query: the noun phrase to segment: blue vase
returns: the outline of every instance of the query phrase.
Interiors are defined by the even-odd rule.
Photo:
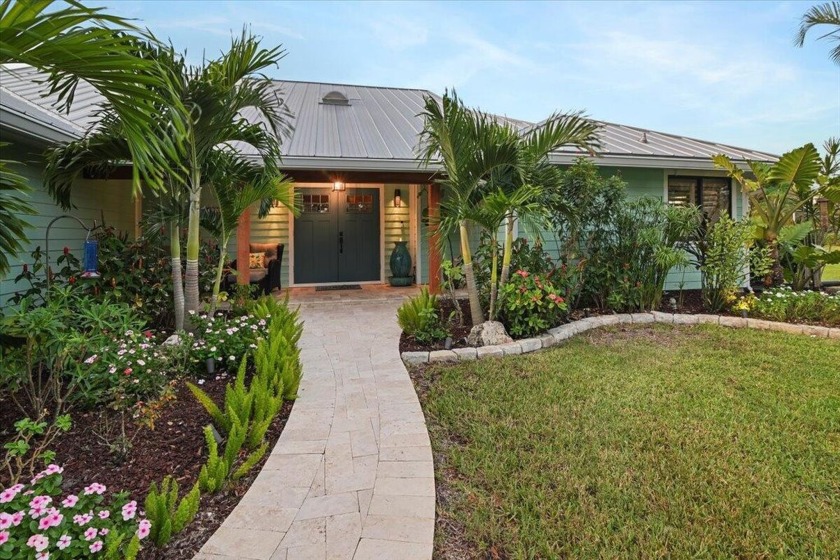
[[[390,267],[392,275],[391,282],[392,285],[408,285],[411,281],[410,277],[412,261],[407,246],[407,242],[403,241],[397,241],[390,258]]]

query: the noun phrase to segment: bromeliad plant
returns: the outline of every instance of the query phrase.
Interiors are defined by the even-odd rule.
[[[125,494],[115,494],[108,504],[105,499],[106,486],[91,482],[80,495],[67,494],[61,499],[62,467],[52,464],[36,475],[27,485],[19,483],[0,491],[0,558],[33,558],[40,559],[79,558],[134,559],[140,550],[141,542],[150,534],[151,522],[139,516],[137,501],[130,501]]]
[[[419,344],[429,344],[443,339],[449,334],[439,316],[437,296],[429,292],[427,288],[423,287],[418,295],[404,302],[397,311],[397,318],[399,326],[408,336],[413,337]]]

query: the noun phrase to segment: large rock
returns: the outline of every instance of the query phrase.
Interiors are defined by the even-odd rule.
[[[467,338],[467,344],[471,346],[477,347],[506,344],[512,342],[512,338],[507,333],[502,323],[494,321],[487,321],[472,328]]]

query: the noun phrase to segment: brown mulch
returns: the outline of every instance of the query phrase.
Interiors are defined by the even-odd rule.
[[[466,338],[472,327],[469,303],[468,299],[459,299],[454,301],[447,297],[440,297],[439,302],[439,315],[441,319],[448,327],[452,341],[451,348],[461,348],[466,347]],[[402,332],[399,343],[399,352],[414,351],[441,350],[446,348],[444,340],[435,341],[432,345],[419,343],[412,337]],[[455,316],[456,303],[461,309],[463,316],[463,324],[459,325]]]
[[[167,475],[173,475],[184,493],[193,486],[206,459],[206,445],[202,428],[210,423],[210,417],[181,381],[174,386],[175,398],[162,409],[152,429],[126,422],[126,436],[132,442],[127,454],[122,458],[110,448],[120,430],[119,416],[114,410],[104,409],[72,414],[73,428],[52,446],[56,453],[56,462],[64,467],[64,493],[76,493],[92,482],[105,484],[109,493],[124,490],[142,506],[151,483],[160,481]],[[181,534],[175,536],[166,547],[159,549],[148,543],[138,557],[142,560],[176,560],[192,558],[235,507],[253,481],[268,457],[269,452],[249,474],[219,493],[203,496],[197,517]],[[15,406],[3,406],[0,412],[0,445],[9,440],[13,430],[13,423],[23,415]],[[287,401],[269,429],[266,437],[270,449],[277,442],[294,404]],[[221,405],[228,377],[221,375],[205,382],[201,387]],[[0,488],[8,483],[3,473],[0,477]]]

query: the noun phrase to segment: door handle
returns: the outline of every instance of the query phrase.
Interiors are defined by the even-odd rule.
[[[344,231],[340,231],[338,235],[339,247],[339,254],[343,254],[344,235]]]

